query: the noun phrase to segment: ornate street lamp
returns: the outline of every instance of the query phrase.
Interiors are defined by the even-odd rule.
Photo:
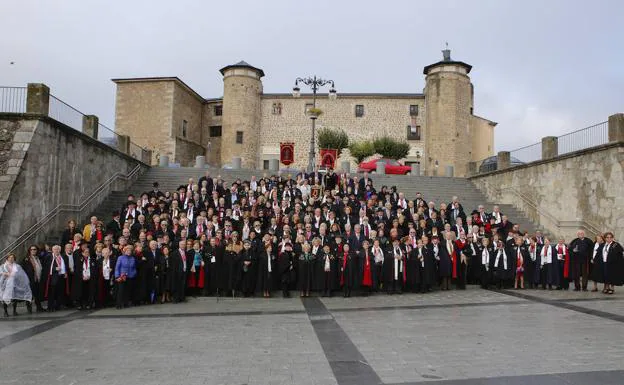
[[[313,104],[312,109],[316,109],[316,95],[319,88],[329,84],[331,85],[328,95],[329,100],[335,100],[337,97],[337,92],[335,88],[333,80],[324,80],[315,76],[311,78],[296,78],[295,85],[293,88],[292,94],[294,98],[299,98],[301,95],[299,83],[309,86],[313,92]],[[319,114],[310,114],[310,118],[312,121],[312,127],[310,143],[309,158],[307,171],[310,173],[314,171],[315,167],[315,121]]]

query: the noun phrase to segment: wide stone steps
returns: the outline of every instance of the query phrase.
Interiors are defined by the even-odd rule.
[[[467,215],[480,204],[484,204],[489,212],[497,202],[490,202],[485,195],[468,180],[463,178],[416,176],[382,175],[369,175],[377,189],[384,185],[389,186],[396,186],[398,191],[405,193],[406,199],[413,199],[419,191],[426,200],[435,202],[437,206],[441,202],[449,202],[453,196],[458,196],[465,210]],[[194,168],[162,168],[154,167],[141,176],[130,188],[124,191],[115,191],[92,213],[106,222],[110,221],[112,212],[120,209],[126,200],[129,193],[134,193],[137,197],[143,192],[152,190],[152,183],[158,181],[161,191],[174,191],[181,185],[187,184],[190,177],[196,182],[206,171]],[[255,174],[258,179],[264,175],[272,175],[267,171],[210,169],[212,177],[220,176],[228,185],[237,179],[248,180]],[[511,205],[499,204],[501,212],[505,213],[513,223],[519,224],[521,229],[532,232],[538,228],[520,212]],[[292,177],[295,178],[296,172],[291,172]],[[283,176],[290,173],[282,173]]]

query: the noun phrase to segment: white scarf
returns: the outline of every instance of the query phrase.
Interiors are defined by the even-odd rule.
[[[399,278],[399,272],[402,273],[403,271],[403,264],[402,253],[400,249],[395,247],[393,251],[394,255],[394,280],[398,280]]]
[[[547,247],[546,245],[542,248],[541,255],[541,265],[550,264],[552,263],[552,246],[548,245]]]
[[[484,249],[482,253],[482,265],[485,265],[486,269],[486,271],[489,270],[489,261],[490,257],[489,255],[489,251],[487,247],[484,247]]]
[[[603,262],[606,263],[607,261],[608,253],[610,246],[611,248],[612,243],[607,243],[609,244],[605,244],[602,254],[603,254]]]
[[[494,266],[496,268],[498,267],[499,261],[502,255],[503,259],[503,264],[504,270],[507,270],[508,269],[507,262],[507,257],[504,249],[499,249],[497,254]]]
[[[438,254],[439,252],[439,248],[437,244],[433,246],[434,256],[437,261],[438,260],[440,259]]]
[[[111,269],[110,266],[110,258],[106,259],[104,259],[102,263],[102,270],[103,276],[105,280],[109,280],[110,278]]]
[[[422,247],[419,247],[418,250],[418,257],[420,261],[421,265],[421,267],[424,267],[424,258],[422,252]]]
[[[380,247],[374,247],[373,250],[374,259],[375,263],[382,263],[384,258],[383,253]]]
[[[556,246],[557,252],[557,258],[558,260],[563,261],[565,258],[566,253],[567,249],[565,245],[560,245],[559,244]],[[562,254],[559,254],[559,247],[561,246],[562,248]]]
[[[272,272],[271,259],[271,255],[269,251],[267,251],[267,269],[268,273],[270,273]]]
[[[83,266],[82,279],[85,280],[85,281],[90,279],[90,258],[87,257],[85,260],[83,256]]]

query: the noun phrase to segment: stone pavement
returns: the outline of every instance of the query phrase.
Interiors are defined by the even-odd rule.
[[[205,298],[189,299],[188,303],[136,307],[120,311],[113,309],[85,312],[70,311],[19,316],[0,320],[0,384],[303,384],[401,384],[487,385],[494,384],[624,384],[624,290],[613,296],[589,293],[523,290],[486,291],[471,287],[466,291],[437,292],[424,295],[319,298],[225,299]]]

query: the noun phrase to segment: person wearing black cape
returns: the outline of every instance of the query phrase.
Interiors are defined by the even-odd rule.
[[[225,280],[224,291],[229,295],[235,296],[239,287],[242,269],[241,266],[241,253],[243,249],[243,245],[239,238],[239,233],[235,231],[231,233],[231,238],[225,249],[223,261],[223,275]]]
[[[338,267],[338,261],[336,257],[336,252],[331,250],[330,246],[331,245],[327,244],[323,246],[323,250],[320,255],[321,263],[323,267],[323,272],[321,275],[321,285],[322,295],[325,297],[332,297],[332,291],[338,287],[338,273],[337,275]]]
[[[439,248],[438,256],[439,260],[439,267],[438,269],[441,282],[440,284],[441,290],[450,290],[450,284],[452,276],[453,270],[453,255],[455,252],[455,248],[454,243],[451,237],[452,232],[447,231],[444,236],[444,242],[440,243]]]
[[[624,255],[622,246],[614,240],[614,236],[612,232],[607,232],[605,235],[605,244],[603,247],[603,261],[605,261],[606,267],[605,282],[608,286],[607,294],[614,294],[615,286],[620,286],[624,285]]]
[[[83,248],[80,252],[80,257],[82,258],[76,260],[74,266],[74,280],[72,288],[72,299],[79,310],[88,310],[95,306],[96,290],[97,289],[98,277],[97,263],[94,256],[91,255],[88,248]]]
[[[256,288],[262,292],[264,297],[269,299],[273,285],[273,275],[276,269],[275,260],[277,260],[273,251],[273,246],[271,242],[266,242],[264,245],[264,251],[258,255],[258,276]]]
[[[163,244],[160,249],[161,254],[161,258],[159,259],[159,263],[156,269],[156,274],[158,285],[158,290],[161,296],[160,304],[173,301],[171,297],[172,284],[173,280],[171,274],[171,261],[170,248],[168,244]]]
[[[383,272],[383,264],[385,256],[384,248],[382,246],[379,238],[374,239],[371,252],[373,255],[375,265],[374,266],[375,273],[373,275],[375,279],[373,283],[373,291],[379,291],[384,280]]]
[[[422,255],[423,257],[421,261],[422,276],[421,287],[421,292],[424,293],[431,292],[434,285],[435,285],[437,272],[436,267],[437,262],[433,244],[429,242],[429,237],[425,235],[421,235],[422,245]],[[437,237],[436,240],[437,243]]]
[[[186,241],[181,239],[178,243],[178,248],[171,254],[169,268],[169,277],[171,280],[171,292],[173,303],[185,302],[185,294],[187,278],[187,275],[190,271],[193,260],[191,254],[186,249]]]
[[[606,294],[608,289],[605,283],[605,269],[603,259],[603,248],[605,243],[604,238],[602,234],[597,234],[595,238],[592,256],[590,261],[591,265],[590,272],[590,280],[594,281],[592,292],[598,292],[598,283],[603,283],[603,289],[602,293]]]
[[[383,264],[384,280],[384,287],[387,294],[401,294],[402,292],[404,281],[404,270],[405,254],[400,245],[400,238],[394,238],[390,249],[386,251]]]
[[[290,297],[289,286],[294,272],[293,261],[293,247],[290,241],[289,237],[285,237],[281,244],[280,249],[278,252],[278,258],[277,262],[278,270],[278,281],[280,285],[284,299]]]
[[[21,262],[21,266],[28,277],[33,300],[36,303],[36,312],[43,312],[44,310],[41,304],[43,292],[43,286],[42,281],[45,277],[43,270],[43,264],[38,255],[39,253],[37,246],[31,245],[28,252],[28,256]],[[32,313],[32,302],[27,302],[28,313]]]
[[[490,243],[490,238],[487,237],[483,237],[480,245],[476,248],[477,254],[475,258],[479,260],[479,281],[482,289],[488,289],[489,285],[493,280],[493,265],[495,261],[496,254],[493,248]]]
[[[241,290],[245,298],[253,295],[255,290],[255,284],[257,272],[256,268],[257,260],[257,256],[252,246],[252,242],[248,239],[243,242],[243,249],[241,252],[241,262],[242,260],[241,269],[242,269],[241,276]]]
[[[298,261],[298,270],[297,282],[298,288],[300,292],[300,297],[309,297],[310,293],[312,289],[315,261],[313,256],[310,252],[311,248],[310,244],[306,242],[302,245],[300,253],[297,257]]]
[[[149,303],[155,303],[158,296],[158,287],[156,279],[157,271],[156,271],[160,265],[161,253],[158,247],[158,242],[153,240],[149,242],[148,250],[143,252],[145,259],[145,284],[146,296],[145,300]]]
[[[217,237],[211,237],[204,249],[203,259],[204,263],[205,273],[204,295],[210,295],[214,294],[219,295],[222,288],[220,286],[221,279],[220,279],[223,251],[222,253],[222,248],[217,245]]]
[[[356,274],[357,266],[357,260],[355,252],[351,252],[349,244],[345,243],[342,248],[342,253],[338,255],[339,260],[340,272],[340,284],[343,290],[343,297],[347,298],[351,296],[351,292],[354,286],[357,273]]]
[[[406,282],[405,286],[407,291],[414,293],[421,291],[423,267],[422,262],[424,257],[423,252],[422,240],[417,239],[415,247],[407,246],[406,271]]]
[[[513,269],[515,264],[512,261],[511,254],[503,242],[499,240],[496,245],[493,267],[493,281],[497,286],[498,289],[506,288],[510,279],[513,279]]]

